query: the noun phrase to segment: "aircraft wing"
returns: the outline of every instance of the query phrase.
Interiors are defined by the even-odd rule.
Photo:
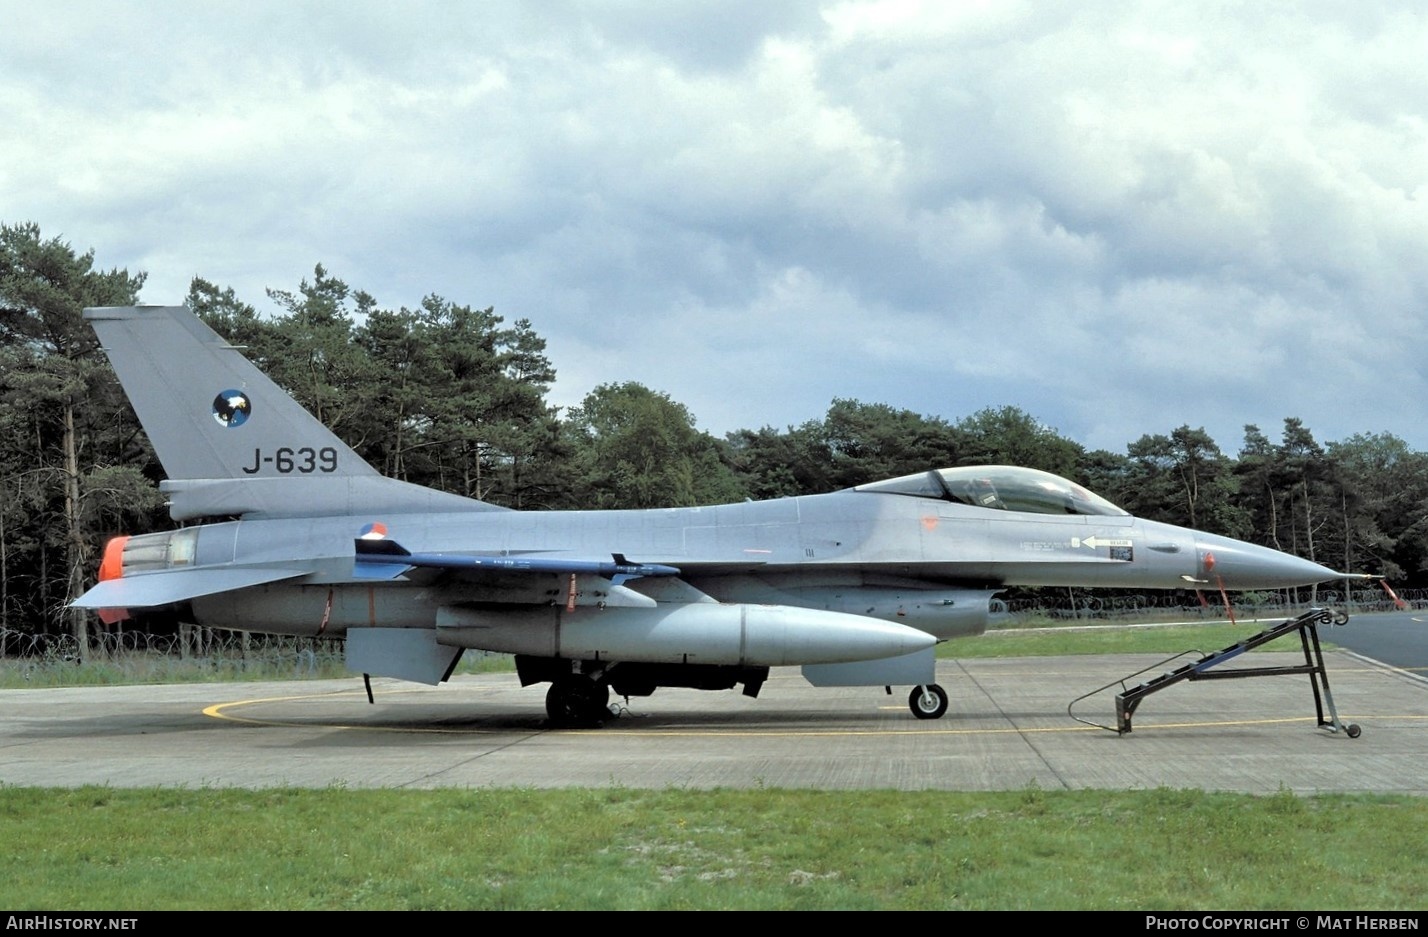
[[[463,582],[479,585],[483,602],[535,605],[561,600],[570,608],[580,605],[655,607],[656,599],[626,587],[626,581],[648,577],[658,582],[680,576],[680,570],[673,566],[632,562],[618,552],[608,560],[517,553],[492,555],[408,551],[394,540],[356,538],[353,573],[357,580],[392,580],[400,578],[425,582]]]
[[[440,553],[411,553],[393,540],[356,538],[354,542],[355,552],[354,574],[359,578],[391,579],[412,568],[426,568],[497,573],[513,572],[586,574],[604,577],[619,585],[629,579],[650,576],[678,576],[680,568],[656,564],[632,563],[622,554],[614,553],[609,561],[523,555],[483,555]]]
[[[305,569],[260,567],[237,567],[233,568],[177,569],[121,577],[100,582],[72,603],[71,607],[124,609],[155,607],[186,601],[194,598],[308,575],[310,571]]]

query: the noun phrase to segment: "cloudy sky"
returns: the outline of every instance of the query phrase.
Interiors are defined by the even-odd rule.
[[[1386,431],[1428,450],[1428,16],[1416,2],[556,2],[0,2],[0,222],[33,221],[109,266],[148,272],[144,302],[178,303],[199,275],[268,311],[265,288],[294,289],[318,264],[388,307],[414,306],[429,292],[533,322],[560,376],[551,401],[569,406],[600,382],[638,380],[683,402],[712,433],[820,419],[835,396],[889,404],[954,421],[985,407],[1016,405],[1085,446],[1119,451],[1142,434],[1202,426],[1232,455],[1250,422],[1277,439],[1285,416],[1300,416],[1321,442]]]

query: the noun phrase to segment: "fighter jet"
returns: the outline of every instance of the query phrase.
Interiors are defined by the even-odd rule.
[[[1072,481],[1027,467],[985,466],[937,469],[826,494],[705,507],[646,510],[529,512],[513,510],[383,477],[186,307],[87,308],[86,312],[169,478],[161,484],[175,522],[197,522],[173,531],[114,538],[106,545],[98,584],[74,602],[111,622],[161,611],[182,621],[238,631],[345,639],[345,664],[359,674],[436,684],[448,679],[466,648],[513,654],[521,686],[549,682],[545,706],[553,724],[595,727],[610,717],[609,696],[645,697],[660,687],[732,689],[757,697],[771,667],[796,665],[813,686],[910,686],[909,708],[919,719],[942,717],[949,697],[935,682],[934,646],[987,629],[994,596],[1007,586],[1264,589],[1311,584],[1340,575],[1318,564],[1245,542],[1134,517]]]

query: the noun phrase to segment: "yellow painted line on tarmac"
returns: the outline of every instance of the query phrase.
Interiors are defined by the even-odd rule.
[[[1008,728],[1000,729],[888,729],[776,729],[700,728],[616,730],[620,736],[665,737],[677,736],[700,737],[776,738],[819,737],[959,736],[1012,734],[1016,735],[1032,733],[1102,731],[1093,727],[1076,726],[1061,728],[1021,729]]]
[[[311,694],[247,699],[214,704],[204,708],[201,713],[212,718],[249,725],[268,726],[300,726],[308,723],[290,721],[275,721],[232,715],[226,711],[235,708],[265,704],[339,698],[348,696],[365,697],[365,691],[340,691],[332,693]]]
[[[315,728],[363,731],[439,734],[475,734],[517,731],[509,730],[355,724],[300,720],[295,718],[285,720],[256,718],[231,714],[228,710],[242,707],[272,703],[298,702],[350,697],[366,700],[366,690],[352,690],[322,693],[248,699],[214,704],[204,708],[201,714],[220,720],[258,727],[281,728]]]

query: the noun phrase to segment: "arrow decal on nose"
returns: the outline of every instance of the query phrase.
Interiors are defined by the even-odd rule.
[[[1133,540],[1124,538],[1098,538],[1093,536],[1089,538],[1072,538],[1072,547],[1088,547],[1094,550],[1103,547],[1133,547]]]

